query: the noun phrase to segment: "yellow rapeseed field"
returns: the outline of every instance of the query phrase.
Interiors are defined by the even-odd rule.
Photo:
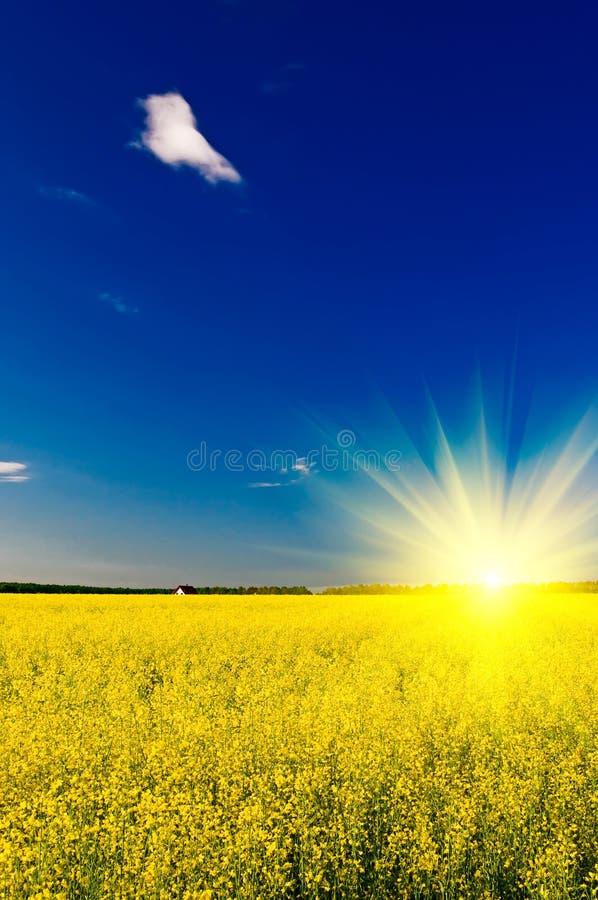
[[[33,596],[0,596],[0,898],[248,898],[585,898],[598,897],[598,600],[597,596],[461,592],[442,596],[289,597]]]

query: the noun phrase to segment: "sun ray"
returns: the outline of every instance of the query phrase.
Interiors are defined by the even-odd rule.
[[[433,454],[429,463],[401,428],[407,443],[406,463],[398,473],[360,467],[387,499],[383,507],[339,490],[346,512],[356,517],[397,559],[400,568],[418,573],[418,581],[475,582],[494,590],[506,583],[555,580],[587,575],[598,547],[598,486],[591,467],[598,450],[598,427],[595,407],[591,407],[573,428],[554,441],[545,441],[536,452],[525,452],[524,440],[510,470],[507,458],[512,412],[509,402],[509,423],[500,429],[490,430],[486,406],[481,401],[470,441],[452,444],[435,406],[430,399],[434,432]],[[497,432],[503,436],[498,444],[492,435]]]

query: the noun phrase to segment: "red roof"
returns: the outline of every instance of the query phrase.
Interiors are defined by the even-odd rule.
[[[186,594],[196,594],[197,592],[193,586],[189,585],[179,585],[174,589],[172,593],[174,594],[181,590]]]

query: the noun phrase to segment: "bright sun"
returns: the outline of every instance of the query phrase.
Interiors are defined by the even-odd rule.
[[[510,412],[495,416],[489,426],[482,403],[476,427],[458,433],[458,440],[452,446],[435,409],[424,454],[396,420],[396,446],[403,447],[401,468],[387,473],[382,466],[358,464],[392,502],[382,505],[378,494],[370,507],[361,491],[340,500],[343,511],[355,514],[381,550],[386,549],[394,570],[400,555],[401,579],[415,583],[467,584],[481,586],[490,594],[512,585],[592,577],[598,556],[598,405],[592,406],[577,424],[545,435],[537,446],[528,438],[515,453],[510,444]]]
[[[489,572],[484,578],[484,583],[487,588],[491,590],[496,590],[504,584],[503,579],[500,575],[495,572]]]

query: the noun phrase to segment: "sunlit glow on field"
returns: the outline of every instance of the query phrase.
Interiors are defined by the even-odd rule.
[[[17,900],[28,898],[160,898],[270,900],[376,897],[382,900],[401,898],[593,898],[598,888],[598,721],[596,717],[598,595],[554,595],[505,589],[505,603],[478,603],[474,589],[405,596],[102,597],[0,595],[0,896]]]

